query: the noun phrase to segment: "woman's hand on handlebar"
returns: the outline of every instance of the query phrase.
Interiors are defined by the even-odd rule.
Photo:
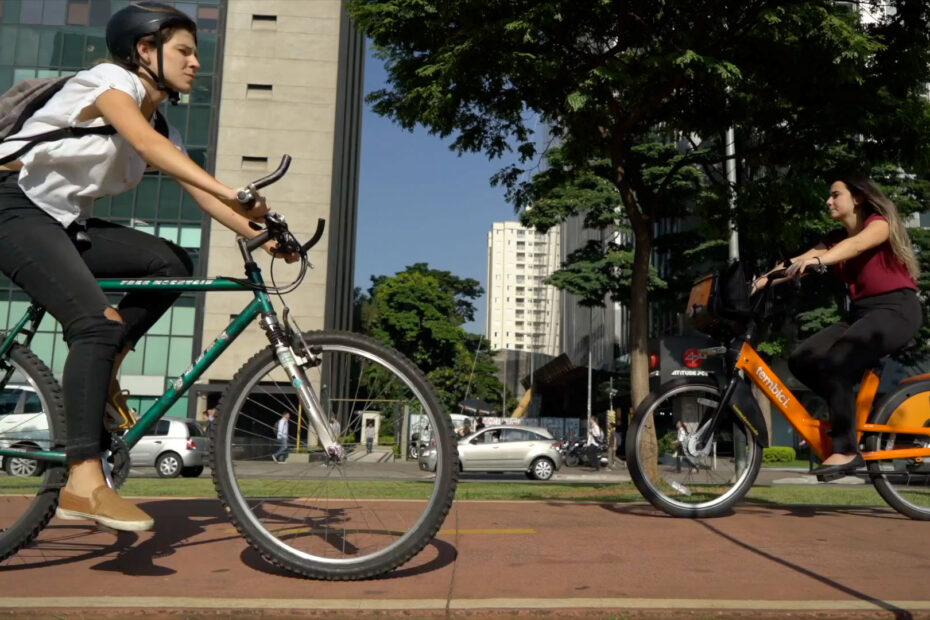
[[[298,252],[279,249],[276,241],[272,240],[265,243],[262,247],[267,253],[273,257],[282,258],[289,264],[300,260],[300,255]]]
[[[239,190],[235,190],[230,188],[229,193],[221,198],[224,203],[238,214],[252,221],[259,223],[263,223],[265,217],[270,210],[263,196],[255,192],[253,206],[248,206],[244,205],[239,201],[238,196]]]
[[[799,278],[808,271],[812,272],[821,264],[819,259],[815,257],[810,257],[808,258],[800,258],[793,261],[788,267],[785,272],[785,278],[795,280]]]

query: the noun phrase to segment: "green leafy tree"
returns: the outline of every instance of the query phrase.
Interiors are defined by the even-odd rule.
[[[489,342],[480,336],[467,333],[461,325],[474,317],[474,300],[484,293],[477,280],[460,278],[447,271],[430,269],[426,263],[417,263],[392,276],[374,276],[367,296],[357,295],[363,331],[398,350],[412,360],[428,377],[436,388],[445,407],[451,411],[457,411],[459,403],[465,398],[482,398],[494,402],[502,388],[495,375],[496,369],[490,354]]]

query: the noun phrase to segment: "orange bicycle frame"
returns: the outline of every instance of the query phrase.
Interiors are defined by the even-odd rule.
[[[829,435],[830,424],[813,417],[775,373],[761,358],[748,342],[743,344],[735,367],[745,372],[748,377],[766,396],[821,459],[832,453],[832,441]],[[880,382],[880,377],[870,369],[863,378],[856,402],[857,427],[860,440],[864,432],[878,432],[930,436],[930,427],[921,426],[927,418],[927,405],[917,402],[905,401],[890,418],[888,424],[872,424],[868,422]],[[930,458],[930,448],[905,448],[864,452],[862,457],[866,460],[878,460],[894,458]]]

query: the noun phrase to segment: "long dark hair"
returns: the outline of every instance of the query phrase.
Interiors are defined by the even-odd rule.
[[[889,227],[889,242],[894,255],[907,269],[911,276],[916,280],[919,276],[919,266],[908,234],[894,202],[884,194],[878,186],[866,175],[857,172],[840,176],[838,180],[844,183],[866,216],[870,211],[879,214],[887,220]]]

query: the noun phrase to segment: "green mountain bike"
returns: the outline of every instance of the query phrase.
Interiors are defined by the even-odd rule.
[[[217,419],[210,432],[210,463],[217,492],[236,528],[266,560],[306,577],[336,580],[364,579],[388,572],[415,556],[435,536],[454,500],[458,466],[450,420],[425,376],[406,357],[374,340],[358,334],[333,331],[300,332],[285,306],[280,319],[270,297],[295,290],[307,272],[307,251],[323,236],[324,220],[320,219],[314,236],[302,246],[290,232],[283,217],[271,212],[261,233],[253,239],[237,239],[245,266],[246,278],[130,279],[100,279],[100,286],[109,293],[136,290],[249,292],[253,298],[209,346],[128,429],[111,435],[111,450],[103,457],[110,481],[117,488],[129,475],[129,451],[249,325],[258,320],[270,343],[245,363],[226,388],[217,407]],[[28,347],[46,311],[33,303],[0,343],[0,388],[3,394],[29,392],[39,400],[37,406],[0,416],[0,457],[9,465],[0,472],[0,561],[31,542],[52,518],[67,472],[63,448],[67,425],[61,389],[51,371]],[[422,472],[416,463],[396,458],[393,452],[366,453],[359,421],[364,415],[418,416],[430,426],[437,456],[436,474]],[[269,240],[301,256],[299,276],[287,287],[267,286],[251,254]],[[308,429],[308,450],[293,454],[283,463],[271,457],[279,446],[274,427],[285,412],[304,424],[290,424],[290,444],[297,444],[296,428]],[[278,170],[240,192],[240,201],[247,204],[258,190],[283,177],[291,160],[285,156]],[[355,434],[335,437],[329,419],[331,415],[360,426]]]

